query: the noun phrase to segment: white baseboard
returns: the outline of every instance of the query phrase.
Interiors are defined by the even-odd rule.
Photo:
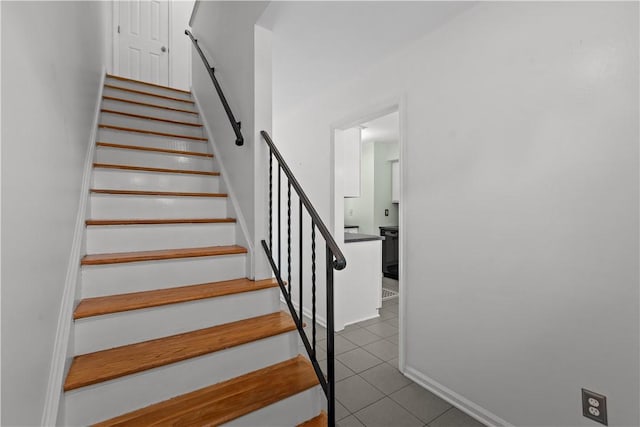
[[[252,280],[255,276],[255,267],[254,262],[255,252],[253,242],[249,234],[245,219],[232,186],[228,178],[229,176],[223,163],[218,148],[214,139],[212,129],[207,120],[195,91],[192,90],[191,92],[194,99],[207,135],[208,143],[211,147],[215,158],[218,159],[218,164],[220,168],[221,177],[226,185],[228,197],[231,202],[236,215],[237,224],[239,224],[244,240],[243,244],[247,247],[248,251],[247,258],[247,276]]]
[[[89,195],[89,190],[91,179],[96,137],[103,91],[107,68],[103,68],[94,114],[94,118],[89,139],[89,144],[86,155],[79,201],[72,244],[58,319],[48,382],[45,399],[45,403],[41,421],[41,426],[53,426],[57,424],[57,420],[60,400],[63,392],[63,384],[70,338],[73,321],[72,315],[77,292],[80,264],[85,226],[86,213]]]
[[[381,316],[378,314],[376,314],[376,315],[363,318],[362,318],[358,320],[352,321],[344,324],[344,328],[345,327],[355,324],[365,321],[378,318]]]
[[[425,375],[414,368],[405,366],[404,375],[415,382],[473,418],[490,427],[512,427],[514,426],[491,412],[472,402],[441,384]]]

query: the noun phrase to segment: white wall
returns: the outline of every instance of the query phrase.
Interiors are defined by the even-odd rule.
[[[212,127],[212,137],[218,149],[219,157],[227,172],[225,179],[233,189],[238,201],[240,209],[246,220],[249,238],[263,257],[258,241],[264,236],[264,208],[258,213],[255,190],[256,182],[263,182],[266,178],[256,159],[263,159],[265,154],[265,144],[259,137],[258,131],[262,129],[270,130],[271,106],[270,87],[266,90],[255,73],[255,66],[270,68],[270,59],[256,54],[256,46],[260,44],[260,50],[270,49],[267,31],[257,31],[255,25],[268,3],[262,2],[200,2],[192,23],[193,32],[210,63],[216,70],[216,76],[237,120],[242,122],[241,130],[244,137],[244,146],[235,146],[236,137],[209,76],[200,58],[194,48],[192,55],[193,90],[201,104],[202,112]],[[258,277],[266,274],[266,269],[257,268]],[[256,98],[269,106],[256,105]],[[261,37],[257,43],[256,37]]]
[[[89,145],[89,139],[102,70],[107,55],[104,38],[108,24],[109,2],[3,2],[2,9],[2,331],[2,425],[40,425],[53,348],[53,342],[69,258],[79,200],[84,158]]]
[[[169,85],[184,90],[189,90],[191,86],[191,42],[184,32],[189,26],[189,22],[195,1],[193,0],[170,0],[170,35],[169,48],[171,49],[170,58]]]
[[[274,133],[322,217],[330,216],[330,149],[332,125],[361,112],[404,100],[404,191],[405,233],[404,308],[406,371],[489,422],[533,426],[564,426],[593,425],[580,414],[580,387],[585,387],[609,396],[609,426],[639,425],[638,186],[638,3],[480,3],[421,39],[368,68],[340,76],[343,82],[274,112]],[[302,49],[286,20],[297,18],[286,13],[274,18],[274,81],[278,81],[280,56],[298,52],[286,61],[327,61],[332,48],[324,44],[324,16],[333,16],[330,3],[310,3],[315,20],[304,23],[313,38]],[[283,101],[274,89],[274,106]]]

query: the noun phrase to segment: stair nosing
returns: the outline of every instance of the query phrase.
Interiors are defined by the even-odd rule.
[[[220,176],[220,172],[208,171],[190,170],[180,169],[162,168],[158,168],[143,166],[125,165],[101,163],[94,162],[93,165],[94,168],[103,169],[113,169],[129,171],[154,172],[157,173],[167,173],[182,174],[201,175],[215,177]]]
[[[205,142],[209,140],[204,137],[200,137],[184,135],[172,134],[168,133],[149,130],[141,129],[131,128],[100,123],[98,127],[102,129],[106,129],[125,132],[147,134],[156,136],[172,138]]]
[[[142,420],[149,425],[192,425],[196,422],[207,425],[221,425],[228,422],[318,386],[319,382],[311,364],[304,356],[299,354],[292,358],[181,395],[133,411],[98,423],[95,427],[103,427],[119,425],[139,425]],[[269,393],[267,389],[273,390],[273,384],[260,384],[259,379],[275,377],[277,383],[277,392]],[[207,416],[207,420],[184,419],[190,414],[197,414],[196,416]],[[204,411],[215,411],[223,407],[227,412],[218,414]],[[252,401],[247,399],[252,397],[259,399]],[[286,376],[292,372],[295,376]]]
[[[153,147],[149,147],[132,145],[112,143],[102,142],[96,142],[96,146],[106,148],[118,149],[133,150],[143,151],[156,152],[167,154],[180,155],[185,155],[201,157],[209,158],[213,158],[215,156],[213,154],[188,151],[165,149]]]
[[[327,414],[323,409],[318,415],[310,419],[305,421],[297,426],[298,427],[313,427],[317,426],[326,427],[327,425]]]
[[[121,87],[122,86],[116,86],[109,84],[105,84],[104,87],[115,90],[119,90],[123,91],[137,94],[147,96],[155,97],[172,101],[181,102],[189,104],[195,104],[195,102],[191,100],[182,99],[158,94],[156,94],[139,90]]]
[[[139,84],[142,84],[158,88],[175,91],[180,93],[192,95],[190,91],[189,91],[162,85],[143,81],[116,75],[106,73],[107,78],[112,78],[123,81],[127,81]]]
[[[223,198],[228,197],[228,194],[224,193],[191,192],[179,192],[161,191],[139,190],[102,189],[91,188],[89,192],[96,194],[126,195],[135,196],[146,196],[169,197],[200,197]]]
[[[101,113],[120,115],[143,120],[149,120],[162,122],[174,125],[182,126],[199,127],[203,127],[203,125],[199,123],[186,122],[169,119],[157,117],[125,112],[114,110],[109,109],[101,108]]]
[[[188,248],[141,251],[89,254],[84,256],[81,261],[81,265],[105,265],[138,262],[158,261],[175,259],[194,258],[217,256],[244,254],[248,252],[246,248],[238,245],[226,245],[222,246],[215,246]]]
[[[148,218],[146,219],[89,219],[85,220],[85,225],[90,227],[111,226],[143,225],[160,225],[183,224],[231,224],[237,222],[235,218],[187,218],[165,219],[152,219]]]
[[[235,279],[229,280],[182,286],[172,288],[160,289],[88,298],[81,300],[74,310],[74,320],[89,318],[105,315],[163,306],[244,293],[279,287],[274,278],[255,281],[248,279]],[[106,309],[104,303],[111,303]]]
[[[195,115],[199,115],[199,111],[192,111],[175,108],[161,105],[147,103],[139,101],[115,97],[107,95],[103,95],[103,100],[121,102],[139,105],[151,108],[155,108],[168,110],[183,113],[191,114]]]
[[[64,385],[64,392],[108,381],[201,356],[296,330],[295,323],[288,313],[282,311],[260,316],[173,335],[76,356],[73,360]],[[131,365],[127,367],[121,367],[116,371],[113,366],[106,366],[107,364],[114,365],[120,360],[127,359],[136,356],[136,352],[147,355],[159,352],[160,348],[164,349],[178,342],[183,346],[181,352],[163,352],[167,356],[162,360],[156,357],[143,362],[136,358],[138,365]],[[192,348],[187,351],[184,346],[188,347],[187,343],[180,341],[187,341],[201,336],[208,337],[207,346],[200,344],[192,344]],[[98,375],[93,367],[96,359],[105,358],[110,363],[100,362],[100,366],[106,369],[104,374]],[[277,323],[272,329],[256,332],[258,326],[270,321]],[[94,375],[83,379],[74,379],[74,375],[79,377],[78,369],[91,371]],[[250,328],[255,335],[249,336],[237,337],[238,331],[244,328]],[[229,338],[232,334],[235,341],[220,339],[215,344],[211,338],[218,337]]]

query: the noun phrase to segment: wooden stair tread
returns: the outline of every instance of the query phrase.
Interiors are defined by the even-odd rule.
[[[275,279],[269,279],[254,281],[246,278],[238,279],[155,290],[123,294],[89,298],[81,300],[74,312],[74,319],[80,319],[89,317],[172,304],[255,291],[279,286]]]
[[[185,139],[199,141],[207,141],[207,138],[203,137],[173,134],[168,133],[149,130],[132,128],[103,124],[99,124],[98,127],[102,129],[108,129],[127,132],[139,133],[180,139]]]
[[[179,125],[197,127],[202,127],[202,124],[189,122],[180,121],[169,119],[157,117],[138,114],[124,112],[115,110],[107,109],[102,108],[100,112],[125,116],[140,119],[150,120],[164,122],[172,124]]]
[[[306,421],[298,426],[299,427],[327,427],[328,423],[328,417],[326,412],[325,411],[321,411],[321,413],[317,416],[311,419]]]
[[[126,99],[105,95],[103,95],[103,99],[108,100],[127,103],[144,106],[154,108],[169,110],[183,113],[187,113],[195,115],[199,115],[198,111],[193,111],[180,109],[166,106],[147,103],[139,101],[132,100]]]
[[[253,372],[140,409],[97,424],[101,427],[114,426],[135,426],[144,425],[148,426],[171,425],[206,425],[215,426],[225,423],[309,389],[319,384],[310,362],[301,355],[294,358]]]
[[[192,170],[178,169],[164,168],[160,168],[141,166],[126,165],[114,164],[98,163],[94,163],[93,166],[95,168],[110,169],[114,169],[134,171],[140,171],[153,172],[168,173],[189,174],[200,175],[215,176],[219,176],[220,172],[206,171]]]
[[[96,145],[100,147],[134,150],[155,152],[171,154],[195,156],[213,158],[213,154],[179,150],[165,149],[160,148],[121,144],[101,142],[97,142]]]
[[[185,99],[172,97],[139,90],[121,87],[122,86],[116,86],[109,84],[105,84],[104,87],[106,88],[123,91],[137,94],[155,97],[169,100],[191,104],[194,104],[194,101]]]
[[[159,191],[135,190],[100,189],[91,189],[90,193],[102,194],[125,195],[159,196],[176,197],[217,197],[222,198],[227,197],[227,193],[217,193],[195,192],[181,192]]]
[[[220,223],[236,223],[236,218],[178,218],[176,219],[90,219],[85,221],[86,226],[113,226],[136,225],[154,225],[177,224],[197,224]]]
[[[290,315],[283,311],[261,316],[152,340],[109,349],[74,357],[64,385],[64,390],[67,391],[185,360],[295,330],[296,327]]]
[[[150,261],[197,257],[217,256],[237,254],[242,254],[247,252],[246,248],[236,245],[229,245],[225,246],[216,246],[189,248],[142,251],[131,252],[109,253],[85,255],[81,261],[81,265],[98,265],[122,263],[146,261]]]
[[[167,86],[143,81],[125,77],[115,75],[107,73],[107,77],[123,81],[127,81],[159,88],[170,90],[186,94],[191,94],[191,92],[184,90]]]

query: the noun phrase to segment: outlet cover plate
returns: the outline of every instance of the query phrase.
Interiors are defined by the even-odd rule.
[[[604,425],[608,425],[607,414],[607,407],[606,396],[582,388],[582,402],[583,416],[600,423]]]

